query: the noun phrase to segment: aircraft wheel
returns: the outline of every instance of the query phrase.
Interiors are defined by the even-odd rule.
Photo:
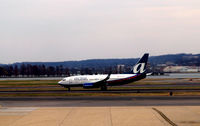
[[[107,90],[107,86],[101,86],[101,90],[104,91],[106,91]]]

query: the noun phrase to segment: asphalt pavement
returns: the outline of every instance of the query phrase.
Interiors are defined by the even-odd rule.
[[[101,106],[99,107],[106,106],[199,106],[200,104],[200,96],[68,96],[64,97],[64,96],[55,97],[51,96],[52,97],[0,97],[0,105],[6,107],[42,107],[92,107],[92,106],[96,107]]]

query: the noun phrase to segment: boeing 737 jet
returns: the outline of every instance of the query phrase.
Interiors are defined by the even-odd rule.
[[[120,74],[96,75],[85,75],[73,76],[67,77],[62,80],[58,82],[58,84],[66,88],[68,88],[69,91],[70,89],[70,87],[75,87],[92,88],[101,88],[101,90],[107,90],[107,86],[113,86],[126,84],[143,79],[146,77],[146,67],[148,59],[149,54],[148,53],[144,54],[142,58],[135,64],[129,74]]]

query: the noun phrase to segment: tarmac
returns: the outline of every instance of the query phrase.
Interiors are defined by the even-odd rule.
[[[170,125],[174,126],[178,125],[183,126],[195,126],[200,125],[200,106],[152,106],[144,107],[140,106],[128,107],[124,106],[122,107],[0,107],[0,126],[170,126]]]
[[[76,96],[78,97],[0,97],[0,126],[178,126],[200,126],[200,96],[126,96],[116,97],[112,96],[108,97],[101,96],[91,97],[90,96],[86,97]]]
[[[52,97],[54,96],[45,97],[39,96],[41,97],[0,97],[0,104],[4,107],[110,107],[129,106],[200,106],[200,96],[66,96]]]

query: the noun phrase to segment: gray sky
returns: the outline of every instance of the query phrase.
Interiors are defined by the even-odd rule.
[[[152,55],[158,55],[172,53],[200,53],[200,0],[0,0],[0,63],[8,63],[28,61],[63,61],[74,60],[108,58],[131,58],[140,57],[143,53],[148,52]]]

